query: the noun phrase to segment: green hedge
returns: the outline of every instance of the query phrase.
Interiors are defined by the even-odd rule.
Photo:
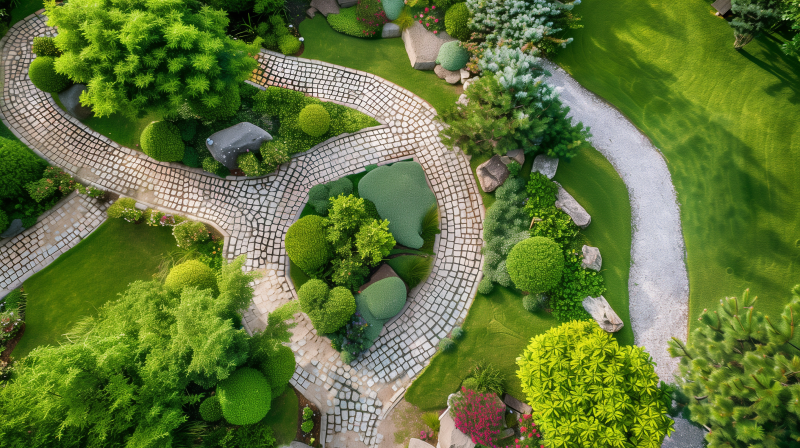
[[[422,220],[431,208],[437,204],[435,196],[428,186],[423,169],[417,162],[409,161],[396,163],[390,166],[381,166],[367,173],[358,184],[358,192],[360,196],[373,202],[380,216],[390,221],[389,229],[398,243],[407,247],[417,249],[423,246],[424,241],[421,236],[422,228]]]
[[[165,280],[165,287],[170,290],[177,292],[187,287],[195,287],[199,289],[210,289],[215,296],[218,294],[216,274],[208,265],[196,260],[190,260],[173,267],[170,271]]]
[[[446,69],[452,71],[456,71],[465,67],[470,58],[469,52],[456,41],[451,41],[445,43],[440,47],[436,62]]]
[[[175,124],[165,121],[150,122],[141,133],[140,139],[141,147],[144,153],[156,160],[167,162],[178,162],[183,160],[185,145],[181,137],[180,131]]]
[[[9,226],[10,225],[10,221],[8,216],[5,211],[4,211],[0,209],[0,233],[4,232]]]
[[[287,253],[291,261],[306,273],[313,274],[325,265],[331,257],[331,248],[326,236],[327,235],[325,221],[321,216],[309,215],[299,219],[298,221],[291,225],[287,232],[285,242]]]
[[[54,65],[56,60],[50,56],[40,56],[33,60],[29,67],[29,77],[34,85],[39,89],[48,93],[58,93],[64,90],[72,84],[67,76],[62,74],[56,73]]]
[[[223,417],[221,405],[218,396],[214,395],[207,398],[202,402],[199,408],[199,411],[202,419],[207,422],[214,422],[218,421]]]
[[[333,333],[347,323],[356,310],[355,300],[352,293],[344,287],[336,287],[330,290],[323,280],[313,279],[306,282],[298,291],[298,298],[302,310],[307,314],[318,333],[322,334]]]
[[[32,152],[24,145],[18,141],[0,137],[0,199],[14,199],[28,195],[24,185],[41,179],[47,163]]]
[[[223,414],[228,423],[235,425],[245,425],[257,423],[266,416],[270,408],[272,395],[269,383],[265,376],[256,369],[245,367],[237,370],[229,377],[218,384],[217,391]]]
[[[301,129],[306,133],[312,136],[317,137],[324,135],[328,130],[330,126],[330,115],[320,104],[312,104],[303,108],[299,115],[298,122]]]
[[[527,291],[532,294],[544,293],[557,286],[562,276],[564,268],[564,256],[561,247],[552,239],[544,237],[531,237],[516,244],[509,253],[507,260],[507,268],[510,276],[516,287],[523,291]]]
[[[461,2],[454,5],[448,9],[445,15],[445,25],[447,33],[451,36],[461,41],[466,41],[470,38],[471,32],[468,25],[471,18],[470,12],[465,3]]]
[[[353,7],[340,9],[339,14],[328,14],[327,20],[332,29],[338,32],[355,37],[366,37],[362,30],[362,25],[357,21],[356,12],[357,7]]]

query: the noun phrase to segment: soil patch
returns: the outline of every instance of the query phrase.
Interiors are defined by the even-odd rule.
[[[310,401],[301,393],[292,386],[299,400],[298,413],[298,426],[295,440],[302,442],[310,446],[319,446],[320,442],[321,413],[316,405]],[[314,426],[311,433],[307,434],[302,431],[301,427],[303,420],[303,409],[307,406],[313,410],[313,418]],[[315,443],[311,443],[312,438],[314,439]]]

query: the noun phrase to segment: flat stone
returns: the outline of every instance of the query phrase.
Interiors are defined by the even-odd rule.
[[[555,202],[555,206],[568,214],[576,225],[584,229],[591,223],[591,217],[581,205],[557,182],[555,182],[558,187],[558,194]]]
[[[212,134],[206,141],[206,145],[214,158],[229,169],[237,169],[237,155],[250,151],[258,151],[263,142],[272,140],[272,136],[267,132],[260,128],[248,122],[243,122],[235,125]]]
[[[437,448],[474,448],[476,445],[472,442],[471,438],[456,428],[448,409],[440,418],[440,429]]]
[[[477,167],[476,172],[479,181],[484,192],[492,192],[505,182],[509,175],[509,171],[505,164],[501,160],[500,156],[495,155],[487,161]]]
[[[443,79],[447,82],[451,84],[455,84],[459,82],[461,78],[459,71],[452,71],[446,69],[440,65],[436,65],[434,69],[434,73],[441,79]]]
[[[338,4],[340,8],[347,8],[352,7],[357,5],[358,1],[359,0],[337,0]]]
[[[85,84],[75,84],[58,94],[59,99],[63,105],[65,111],[74,117],[80,120],[84,120],[92,117],[93,115],[91,108],[81,105],[79,99],[82,92],[88,89]]]
[[[381,38],[396,38],[401,37],[401,32],[400,28],[397,24],[391,23],[387,23],[383,26]]]
[[[327,17],[328,14],[337,14],[341,11],[339,5],[336,0],[311,0],[310,6],[320,12],[323,16]]]
[[[514,410],[522,414],[532,414],[532,407],[529,405],[506,393],[503,398],[503,402],[509,407]]]
[[[469,101],[469,100],[465,94],[461,94],[456,102],[456,104],[460,104],[466,106],[468,105]]]
[[[446,42],[456,40],[445,33],[434,34],[426,29],[423,25],[415,21],[413,25],[402,32],[402,38],[412,67],[418,70],[434,70],[436,64],[435,62],[441,45]]]
[[[409,444],[408,443],[408,448],[435,448],[431,445],[419,439],[413,438],[411,438]]]
[[[540,154],[535,157],[534,162],[532,168],[532,172],[538,172],[544,175],[549,179],[553,179],[556,173],[559,161],[559,158],[553,158],[543,154]]]
[[[22,225],[22,219],[15,219],[10,222],[9,227],[4,231],[0,234],[0,238],[12,238],[20,233],[26,229]]]
[[[470,78],[471,74],[469,71],[462,68],[461,70],[460,68],[460,75],[462,84],[463,84]]]
[[[583,258],[581,266],[585,269],[589,269],[600,272],[602,265],[602,258],[599,249],[595,247],[584,245],[582,249]]]
[[[507,152],[505,156],[515,161],[521,165],[524,165],[525,161],[525,155],[524,150],[520,149],[516,149]]]
[[[605,332],[613,333],[618,331],[623,328],[624,324],[619,317],[610,306],[605,298],[602,295],[596,298],[592,297],[586,297],[582,303],[584,308]]]
[[[309,8],[306,12],[306,13],[308,17],[313,19],[318,11],[316,8]]]
[[[363,284],[358,290],[359,293],[363,291],[368,287],[374,283],[383,279],[393,277],[399,277],[389,264],[383,263],[379,267],[372,275],[367,283]],[[406,284],[406,290],[408,293],[408,287]]]

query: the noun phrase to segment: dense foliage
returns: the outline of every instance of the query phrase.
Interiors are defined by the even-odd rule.
[[[782,3],[782,13],[781,18],[791,24],[791,28],[794,33],[793,38],[783,43],[782,48],[787,55],[793,55],[800,58],[800,0],[787,0]]]
[[[780,12],[781,4],[781,0],[731,0],[731,7],[734,17],[730,24],[734,31],[735,40],[734,43],[734,48],[741,49],[754,38],[778,22],[781,16]]]
[[[314,185],[309,191],[309,199],[308,203],[312,206],[317,214],[321,216],[327,216],[331,204],[330,200],[341,195],[348,196],[353,193],[353,185],[349,178],[344,177],[327,183]]]
[[[188,260],[173,267],[170,271],[165,280],[164,285],[167,290],[176,291],[180,291],[188,287],[193,287],[199,289],[206,289],[216,296],[218,292],[216,277],[215,272],[207,265],[197,260]]]
[[[221,405],[218,396],[214,395],[205,399],[201,404],[199,408],[200,415],[204,421],[209,422],[214,422],[218,421],[223,417]]]
[[[701,323],[690,335],[686,345],[674,337],[670,342],[670,355],[680,358],[677,401],[685,407],[683,415],[709,429],[706,438],[709,448],[726,447],[742,448],[756,446],[791,447],[800,443],[800,335],[797,328],[800,311],[800,285],[793,287],[791,299],[780,316],[771,318],[755,310],[756,298],[746,290],[741,298],[731,297],[722,300],[717,308],[711,312],[704,310],[700,318]]]
[[[181,161],[184,156],[184,144],[181,138],[180,131],[175,124],[165,121],[158,121],[149,124],[145,127],[140,136],[141,148],[147,155],[158,161],[173,162]]]
[[[570,448],[576,446],[610,447],[631,446],[657,448],[672,431],[673,421],[666,415],[672,398],[670,390],[656,375],[650,355],[638,346],[620,346],[612,335],[604,331],[593,321],[572,321],[551,329],[535,337],[517,360],[519,378],[528,402],[533,408],[533,419],[538,422],[548,448]]]
[[[71,83],[68,77],[55,71],[55,59],[50,56],[39,56],[33,60],[29,67],[28,74],[34,86],[43,91],[49,93],[58,93],[69,87]]]
[[[60,55],[60,53],[55,45],[55,41],[53,37],[43,36],[37,36],[39,37],[34,37],[32,45],[32,53],[38,56],[49,56],[56,57]]]
[[[38,157],[31,151],[18,141],[0,138],[0,200],[13,199],[26,193],[24,188],[28,183],[36,181],[41,178],[44,170],[47,165],[45,161]]]
[[[298,221],[291,225],[287,232],[285,241],[287,253],[291,261],[306,273],[313,274],[320,270],[329,260],[331,256],[331,246],[326,237],[326,224],[323,218],[313,215],[309,215],[299,219]]]
[[[228,377],[219,382],[216,390],[224,418],[230,423],[236,425],[248,425],[256,423],[263,419],[270,409],[272,396],[269,383],[263,374],[254,368],[244,367],[238,369]]]
[[[390,21],[385,12],[381,0],[359,0],[356,9],[356,19],[361,29],[361,36],[356,37],[374,37],[384,24]]]
[[[296,37],[290,34],[286,34],[278,38],[278,47],[283,55],[293,55],[298,52],[301,46],[300,40]]]
[[[175,237],[177,245],[182,248],[188,248],[193,246],[198,243],[206,241],[210,238],[208,230],[203,223],[195,221],[184,221],[173,227],[173,236]]]
[[[470,56],[469,52],[456,41],[452,41],[444,44],[440,47],[436,62],[436,63],[441,65],[445,70],[456,71],[462,69],[466,65],[469,60]]]
[[[301,308],[309,317],[312,323],[319,334],[333,333],[348,322],[357,308],[353,294],[347,289],[343,287],[336,287],[331,290],[323,280],[312,279],[303,284],[297,292]]]
[[[461,3],[457,3],[448,9],[445,15],[445,25],[447,33],[451,36],[461,41],[465,41],[469,39],[471,32],[469,28],[469,23],[471,19],[471,15],[466,3]]]
[[[369,325],[365,330],[365,336],[369,341],[367,348],[379,337],[384,325],[404,308],[406,300],[406,287],[402,280],[396,277],[390,277],[377,281],[356,295],[355,299],[358,312]]]
[[[356,7],[352,7],[348,8],[341,8],[339,14],[328,14],[327,20],[332,29],[338,32],[355,37],[365,37],[365,33],[360,22],[357,18],[357,14]]]
[[[450,408],[450,413],[454,421],[455,427],[470,437],[473,443],[488,447],[497,448],[496,441],[502,429],[505,406],[495,393],[483,393],[463,388],[448,404]]]
[[[547,292],[556,286],[561,279],[564,268],[564,256],[561,247],[552,239],[544,237],[530,237],[516,244],[509,253],[507,260],[507,268],[512,281],[519,289],[535,294]]]
[[[296,366],[294,354],[289,346],[281,344],[274,344],[271,350],[267,355],[265,360],[260,363],[259,369],[266,377],[271,387],[273,398],[282,395],[288,385],[290,380],[294,374]],[[258,332],[254,337],[258,337]],[[253,345],[251,339],[251,346]]]

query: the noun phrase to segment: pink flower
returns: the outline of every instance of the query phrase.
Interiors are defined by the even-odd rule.
[[[432,6],[432,9],[436,9],[436,6]]]
[[[436,30],[433,31],[434,34],[438,34],[438,31]]]
[[[435,23],[438,23],[439,20],[437,19],[435,19]]]
[[[431,25],[428,23],[425,24],[427,28],[428,27]]]
[[[419,20],[419,23],[422,23],[422,20]]]
[[[429,12],[429,8],[427,6],[424,10],[424,12],[427,12],[425,13]]]

